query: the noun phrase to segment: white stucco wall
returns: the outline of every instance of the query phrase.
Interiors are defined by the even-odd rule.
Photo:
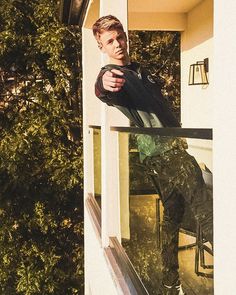
[[[100,112],[101,114],[101,105],[99,101],[95,98],[94,91],[94,83],[91,81],[95,81],[98,70],[96,72],[94,69],[99,69],[101,64],[100,59],[100,55],[97,49],[96,43],[94,42],[93,37],[90,29],[83,28],[82,35],[82,47],[83,53],[82,57],[83,61],[83,134],[84,170],[89,177],[84,177],[84,195],[87,196],[87,194],[94,191],[94,175],[93,146],[93,132],[89,129],[88,125],[101,125]]]
[[[235,293],[235,276],[236,254],[234,247],[236,239],[235,221],[236,203],[235,195],[236,189],[236,174],[235,170],[236,156],[236,135],[235,131],[236,121],[236,101],[235,97],[236,89],[235,57],[236,47],[236,17],[236,0],[231,0],[223,1],[219,0],[215,0],[214,21],[214,61],[215,65],[214,78],[214,179],[215,197],[214,195],[215,238],[214,249],[215,253],[214,257],[215,263],[215,295],[222,295],[220,294],[230,295]]]
[[[118,289],[115,282],[113,277],[111,271],[104,254],[104,250],[101,246],[101,242],[97,236],[92,225],[90,217],[85,210],[85,225],[87,233],[85,243],[85,262],[86,266],[85,271],[85,295],[103,295],[107,294],[111,295],[115,295],[119,294]]]
[[[116,109],[108,106],[95,97],[94,86],[96,79],[101,67],[108,62],[106,56],[102,55],[98,48],[92,33],[91,27],[98,17],[112,13],[118,16],[126,28],[127,24],[127,1],[123,0],[116,3],[108,0],[99,1],[95,0],[90,2],[88,11],[83,28],[83,116],[84,154],[84,196],[85,202],[89,192],[94,194],[94,165],[93,132],[88,125],[96,125],[101,126],[101,194],[102,198],[101,203],[102,208],[101,213],[102,217],[101,238],[100,242],[94,231],[91,218],[85,206],[85,224],[84,228],[85,232],[85,295],[119,294],[118,289],[111,275],[111,270],[104,256],[104,247],[109,246],[109,236],[115,236],[121,240],[121,231],[127,235],[130,233],[127,231],[129,220],[127,214],[122,214],[120,207],[122,205],[124,212],[128,212],[128,183],[123,180],[120,173],[120,169],[128,175],[128,142],[120,146],[118,133],[110,130],[110,126],[125,126],[129,125],[128,119]],[[120,180],[124,184],[121,190],[120,186]],[[120,158],[122,158],[123,165],[120,167]],[[121,224],[120,220],[122,220],[124,226],[121,230]],[[127,155],[125,160],[122,155]],[[125,149],[127,153],[121,153]]]

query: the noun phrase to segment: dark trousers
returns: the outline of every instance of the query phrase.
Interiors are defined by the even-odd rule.
[[[145,164],[147,168],[147,172],[155,183],[162,201],[164,209],[164,213],[162,227],[162,250],[163,280],[164,284],[170,285],[174,283],[178,280],[179,276],[178,270],[179,266],[178,261],[178,241],[180,224],[182,220],[186,204],[190,208],[195,219],[201,226],[205,238],[212,243],[213,241],[213,202],[212,194],[207,188],[202,176],[201,170],[195,159],[184,150],[178,149],[174,150],[171,150],[160,156],[151,157],[145,158]]]

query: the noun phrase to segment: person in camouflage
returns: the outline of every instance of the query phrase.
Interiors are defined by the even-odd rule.
[[[155,135],[139,134],[137,140],[141,163],[145,166],[147,172],[156,184],[164,209],[164,215],[162,225],[162,247],[163,283],[159,294],[171,295],[180,294],[185,294],[182,288],[179,277],[178,250],[178,239],[180,224],[182,220],[186,202],[191,209],[195,218],[200,224],[205,237],[212,243],[213,239],[213,213],[212,198],[203,179],[201,170],[194,157],[186,152],[187,145],[185,139]],[[154,77],[138,63],[130,62],[127,50],[127,38],[122,25],[116,17],[109,15],[97,20],[93,26],[93,33],[102,52],[108,54],[111,63],[102,68],[95,83],[95,94],[103,102],[118,109],[124,114],[138,127],[180,127],[180,124],[171,111],[169,105],[162,95],[160,86]]]

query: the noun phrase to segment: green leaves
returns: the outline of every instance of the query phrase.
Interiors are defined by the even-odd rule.
[[[81,54],[81,32],[76,28],[66,28],[57,22],[57,1],[49,0],[24,1],[20,0],[2,0],[0,8],[0,126],[0,293],[12,295],[19,294],[53,294],[58,295],[83,294],[83,207],[82,184],[83,180],[81,100],[81,70],[78,66]]]
[[[173,110],[177,117],[180,117],[180,34],[177,32],[153,31],[129,31],[130,51],[130,55],[132,60],[136,60],[141,63],[144,67],[148,68],[153,75],[156,76],[160,83],[163,84],[163,92],[164,96],[168,97],[168,100],[172,106],[172,110]]]

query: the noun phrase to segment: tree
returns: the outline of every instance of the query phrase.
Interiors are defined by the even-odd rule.
[[[0,66],[1,70],[0,91],[0,213],[0,294],[83,294],[83,210],[82,187],[83,174],[82,169],[81,102],[81,33],[78,27],[65,27],[55,19],[58,14],[56,1],[46,0],[25,1],[21,0],[2,0],[0,8]]]
[[[174,113],[175,113],[176,117],[180,119],[180,35],[178,32],[156,31],[129,31],[129,44],[131,60],[140,62],[145,67],[148,69],[162,87],[163,94],[169,102]],[[130,188],[132,192],[142,191],[143,192],[155,191],[148,177],[143,175],[143,171],[141,168],[137,169],[137,163],[139,163],[139,158],[138,153],[130,153]],[[132,135],[130,137],[130,148],[134,149],[137,148],[136,137]]]
[[[180,35],[178,32],[156,31],[129,31],[130,49],[130,55],[132,60],[136,60],[143,64],[147,68],[151,71],[152,75],[154,75],[158,81],[163,87],[163,93],[170,103],[173,111],[178,118],[180,118]]]

